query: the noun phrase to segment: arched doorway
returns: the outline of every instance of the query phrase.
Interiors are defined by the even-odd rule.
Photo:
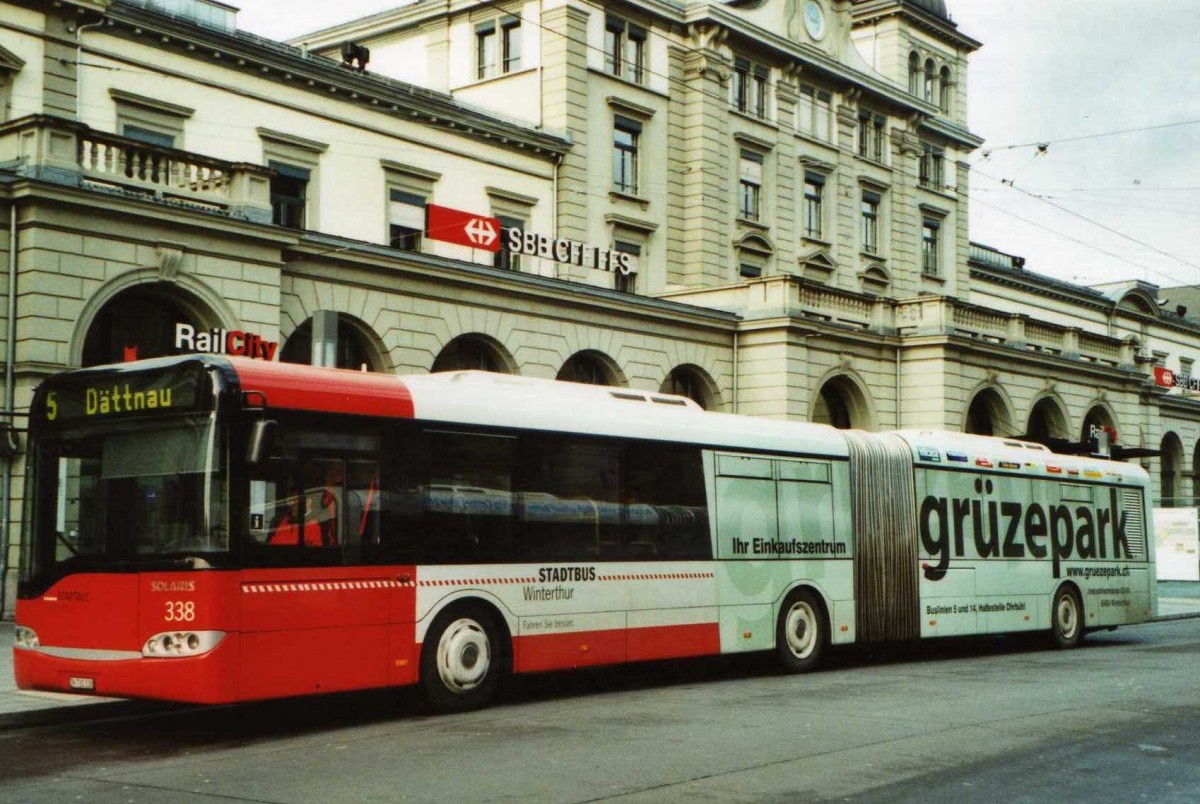
[[[321,365],[354,370],[377,371],[383,370],[368,340],[350,317],[335,313],[328,313],[328,319],[318,320],[326,313],[319,313],[298,326],[290,335],[280,350],[280,361],[284,362],[311,365]],[[322,337],[314,337],[314,327],[326,334]],[[316,348],[319,359],[314,359],[314,344]]]
[[[206,333],[215,323],[212,315],[176,285],[158,282],[138,285],[120,292],[102,306],[91,322],[84,338],[81,359],[83,367],[192,352],[196,349],[176,347],[177,332],[183,327],[182,333]]]
[[[1119,434],[1110,411],[1102,405],[1096,405],[1089,409],[1084,418],[1080,434],[1080,441],[1085,444],[1094,452],[1104,451],[1104,440],[1110,446],[1117,443]]]
[[[563,365],[556,376],[556,380],[563,381],[606,386],[616,386],[621,384],[618,379],[616,371],[609,360],[598,352],[590,351],[581,351],[571,356]]]
[[[964,433],[989,436],[1010,436],[1014,434],[1007,404],[999,392],[993,388],[984,388],[973,397],[969,406],[964,424]]]
[[[1159,504],[1164,507],[1175,507],[1181,492],[1181,475],[1183,467],[1183,449],[1181,439],[1173,432],[1169,432],[1164,435],[1160,445],[1161,457],[1160,492]]]
[[[1067,423],[1067,418],[1061,407],[1053,398],[1044,397],[1033,406],[1025,429],[1025,435],[1027,439],[1038,443],[1049,444],[1056,441],[1060,442],[1070,438],[1070,432]]]
[[[681,365],[672,370],[660,388],[660,392],[686,397],[697,403],[700,407],[706,410],[713,410],[716,406],[714,385],[706,373],[698,367],[691,365]]]
[[[474,370],[508,374],[515,373],[512,360],[500,344],[485,336],[477,334],[465,334],[452,339],[440,352],[434,362],[431,372],[436,373],[440,372]]]
[[[870,409],[865,396],[857,384],[847,376],[838,376],[830,379],[822,385],[814,405],[811,421],[815,423],[828,424],[839,429],[872,429]]]

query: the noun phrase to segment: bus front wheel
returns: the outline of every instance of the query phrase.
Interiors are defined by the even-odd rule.
[[[499,641],[500,630],[490,612],[482,606],[467,604],[449,607],[436,617],[425,637],[421,657],[420,679],[426,698],[434,711],[441,712],[466,711],[484,706],[492,696],[502,671],[504,651]]]
[[[1054,644],[1059,648],[1065,649],[1076,647],[1081,641],[1083,634],[1083,610],[1078,594],[1070,586],[1061,586],[1055,594],[1051,612],[1051,628]]]
[[[811,591],[801,590],[788,597],[781,609],[777,625],[776,642],[776,651],[781,664],[788,673],[799,673],[810,671],[817,666],[824,646],[828,639],[826,623],[822,607]]]

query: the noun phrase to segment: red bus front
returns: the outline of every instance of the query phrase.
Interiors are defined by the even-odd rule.
[[[362,552],[377,528],[378,448],[367,429],[341,440],[335,455],[315,441],[283,440],[268,453],[249,460],[267,399],[291,399],[272,383],[273,370],[248,368],[217,358],[184,358],[78,371],[52,378],[39,389],[31,409],[31,449],[13,666],[19,688],[212,703],[411,683],[416,679],[412,567],[346,559]],[[349,382],[371,383],[372,415],[397,385],[352,376]]]

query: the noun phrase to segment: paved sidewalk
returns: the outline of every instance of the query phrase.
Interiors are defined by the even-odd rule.
[[[0,622],[0,730],[19,727],[62,723],[145,712],[165,706],[158,702],[132,701],[91,696],[17,690],[13,676],[12,659],[14,627],[12,622]],[[1158,586],[1158,620],[1170,620],[1194,617],[1200,617],[1200,582],[1178,581],[1161,581]]]

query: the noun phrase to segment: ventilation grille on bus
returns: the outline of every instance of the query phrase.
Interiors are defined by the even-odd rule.
[[[677,397],[654,396],[650,397],[635,392],[621,391],[614,391],[609,394],[616,399],[628,401],[653,402],[654,403],[674,406],[687,407],[688,403],[685,399]]]
[[[1122,493],[1123,513],[1126,517],[1125,528],[1125,533],[1130,552],[1130,558],[1134,560],[1146,560],[1147,554],[1145,514],[1143,504],[1143,493],[1141,489],[1124,489]]]

